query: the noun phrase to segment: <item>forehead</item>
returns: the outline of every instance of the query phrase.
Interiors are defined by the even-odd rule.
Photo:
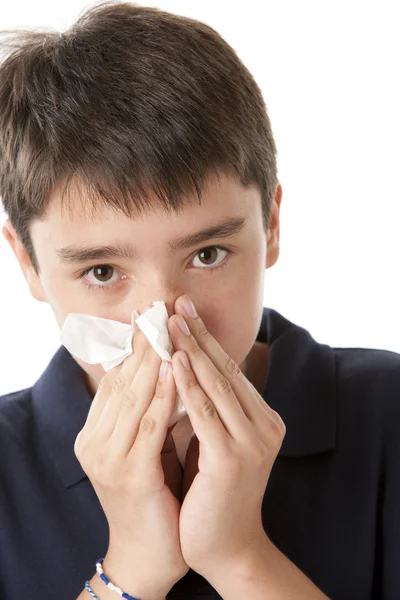
[[[62,203],[56,189],[50,198],[46,215],[32,224],[31,234],[33,239],[41,238],[57,246],[73,241],[104,242],[105,233],[127,239],[133,235],[138,238],[156,236],[157,240],[175,237],[184,231],[189,231],[228,217],[247,217],[251,215],[261,216],[261,197],[257,188],[244,188],[233,176],[221,175],[220,178],[210,177],[206,182],[202,191],[202,199],[200,204],[197,196],[186,197],[179,210],[167,211],[155,195],[151,197],[151,208],[141,213],[137,213],[130,217],[112,207],[105,206],[100,203],[98,207],[93,207],[93,202],[85,204],[85,198],[80,190],[72,187],[68,198],[68,210]]]

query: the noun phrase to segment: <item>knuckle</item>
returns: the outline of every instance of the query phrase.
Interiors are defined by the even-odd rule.
[[[239,376],[241,375],[241,371],[239,367],[235,361],[230,357],[228,356],[226,360],[225,367],[227,372],[232,375]]]
[[[159,381],[156,386],[155,392],[154,395],[154,400],[156,400],[163,399],[165,395],[166,392],[165,387],[162,382]]]
[[[139,432],[143,435],[147,435],[145,436],[151,435],[156,431],[157,427],[157,423],[155,419],[150,415],[149,414],[145,414],[142,418],[140,423]]]
[[[209,333],[206,327],[203,322],[199,317],[198,319],[197,332],[199,336],[203,338],[207,338],[209,335]]]
[[[210,418],[215,418],[217,415],[216,409],[214,405],[210,399],[207,399],[201,407],[201,412],[205,417]]]
[[[229,394],[231,391],[231,385],[229,381],[221,374],[219,374],[215,382],[216,389],[220,392],[224,393],[225,394]]]
[[[121,372],[119,372],[113,383],[111,393],[112,395],[120,393],[122,389],[126,386],[127,381],[125,375]]]
[[[271,428],[273,432],[279,435],[281,434],[281,429],[277,422],[271,418],[270,421],[270,430]]]
[[[194,338],[192,338],[192,342],[191,346],[190,351],[193,356],[201,355],[202,351],[203,352],[200,346],[199,346]]]
[[[283,420],[279,414],[274,410],[272,408],[273,420],[271,417],[271,426],[273,430],[277,433],[279,437],[285,437],[286,433],[286,426]]]
[[[135,407],[138,403],[138,398],[136,394],[134,389],[130,386],[126,391],[124,397],[123,404],[125,409],[131,409]]]
[[[107,372],[106,372],[100,380],[98,386],[97,393],[101,392],[105,392],[110,395],[112,388],[112,386],[117,374],[120,371],[114,372],[114,369],[111,370]]]
[[[77,436],[74,443],[74,452],[76,457],[80,460],[84,453],[85,446],[85,442],[83,437],[83,433],[84,432],[80,431]]]
[[[188,389],[189,390],[199,387],[196,378],[192,377],[190,377],[187,382],[186,385],[186,386]]]
[[[98,386],[97,393],[102,392],[107,389],[109,388],[109,381],[107,377],[107,374],[105,374],[100,380]]]
[[[88,439],[78,434],[74,444],[74,451],[75,455],[83,468],[86,473],[90,467],[91,463],[92,449],[92,445]]]

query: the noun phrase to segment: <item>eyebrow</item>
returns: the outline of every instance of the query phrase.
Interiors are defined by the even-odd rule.
[[[138,251],[132,244],[119,242],[115,242],[108,245],[95,246],[90,247],[78,244],[69,245],[56,250],[56,254],[62,263],[75,264],[82,263],[94,260],[117,259],[122,260],[126,259],[131,260],[137,259],[138,255]],[[201,244],[211,239],[231,237],[240,233],[246,225],[246,219],[244,218],[231,218],[206,228],[185,236],[179,237],[169,243],[169,252],[171,253],[179,249],[186,249],[196,245]]]

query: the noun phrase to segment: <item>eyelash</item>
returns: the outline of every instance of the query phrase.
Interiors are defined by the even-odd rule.
[[[92,291],[105,290],[110,290],[115,286],[119,284],[119,281],[114,283],[110,285],[96,285],[90,284],[85,280],[85,276],[91,271],[97,267],[102,266],[111,266],[106,264],[98,264],[100,265],[95,265],[86,269],[79,275],[79,279],[81,279],[83,285],[87,288]],[[207,246],[209,247],[202,248],[197,252],[195,256],[201,252],[205,250],[214,249],[224,250],[228,253],[226,256],[224,261],[217,266],[208,268],[206,267],[203,268],[197,267],[204,271],[208,272],[209,275],[213,274],[214,272],[227,266],[228,262],[227,258],[234,253],[233,251],[221,246]]]

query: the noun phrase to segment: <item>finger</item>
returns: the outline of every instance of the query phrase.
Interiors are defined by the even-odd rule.
[[[105,404],[111,392],[113,384],[122,367],[122,363],[111,369],[103,375],[99,382],[97,390],[91,403],[84,427],[88,431],[93,429],[97,423],[102,412]]]
[[[185,312],[184,304],[186,296],[182,296],[177,301],[175,305],[175,312],[183,317],[198,345],[210,359],[220,373],[229,381],[240,404],[244,413],[251,422],[257,423],[262,416],[266,409],[264,399],[257,393],[252,396],[249,392],[253,387],[249,380],[247,379],[235,361],[230,357],[227,354],[216,340],[207,329],[200,316],[192,317]],[[196,364],[193,362],[193,367],[196,373]]]
[[[151,469],[151,464],[161,468],[161,454],[165,443],[168,426],[174,407],[176,398],[176,387],[172,372],[171,362],[163,361],[166,369],[165,378],[163,381],[160,379],[161,365],[156,387],[150,404],[148,408],[141,419],[136,436],[131,435],[131,446],[129,454],[136,464],[140,464],[144,469],[148,468]]]
[[[250,423],[243,409],[234,392],[230,382],[217,368],[212,361],[202,350],[199,346],[193,335],[187,336],[181,330],[178,324],[180,319],[184,318],[180,315],[175,315],[169,319],[169,323],[171,334],[175,348],[186,352],[189,357],[196,379],[208,398],[213,402],[218,412],[218,414],[226,429],[234,439],[241,440],[248,435]]]
[[[229,435],[233,436],[230,428],[232,420],[228,418],[228,422],[225,422],[223,414],[218,411],[216,405],[200,386],[194,373],[190,366],[189,360],[184,351],[179,350],[174,353],[172,360],[174,375],[179,392],[194,429],[196,435],[200,442],[209,450],[217,453],[226,450],[227,436]],[[185,356],[189,364],[189,371],[183,365],[181,360],[185,361]]]
[[[146,339],[144,335],[140,336],[137,330],[132,339],[132,346],[133,354],[129,355],[123,362],[106,372],[100,380],[96,393],[92,401],[85,424],[86,430],[91,430],[95,427],[112,392],[114,382],[123,367],[125,369],[127,365],[132,365],[132,357],[138,358],[138,356],[142,357],[146,348]]]
[[[118,400],[118,405],[116,408],[118,411],[110,437],[110,442],[119,456],[126,456],[135,440],[138,432],[141,420],[143,416],[148,408],[153,397],[159,375],[161,360],[150,344],[148,344],[146,351],[140,364],[134,376],[124,388],[123,392]]]
[[[134,336],[132,341],[132,345],[134,349],[133,353],[126,358],[120,366],[120,369],[117,375],[112,381],[111,386],[109,385],[105,391],[105,397],[102,403],[102,409],[95,426],[96,434],[100,435],[103,439],[107,439],[113,431],[124,401],[126,390],[130,385],[140,367],[146,353],[150,347],[149,342],[142,332],[137,331]]]

